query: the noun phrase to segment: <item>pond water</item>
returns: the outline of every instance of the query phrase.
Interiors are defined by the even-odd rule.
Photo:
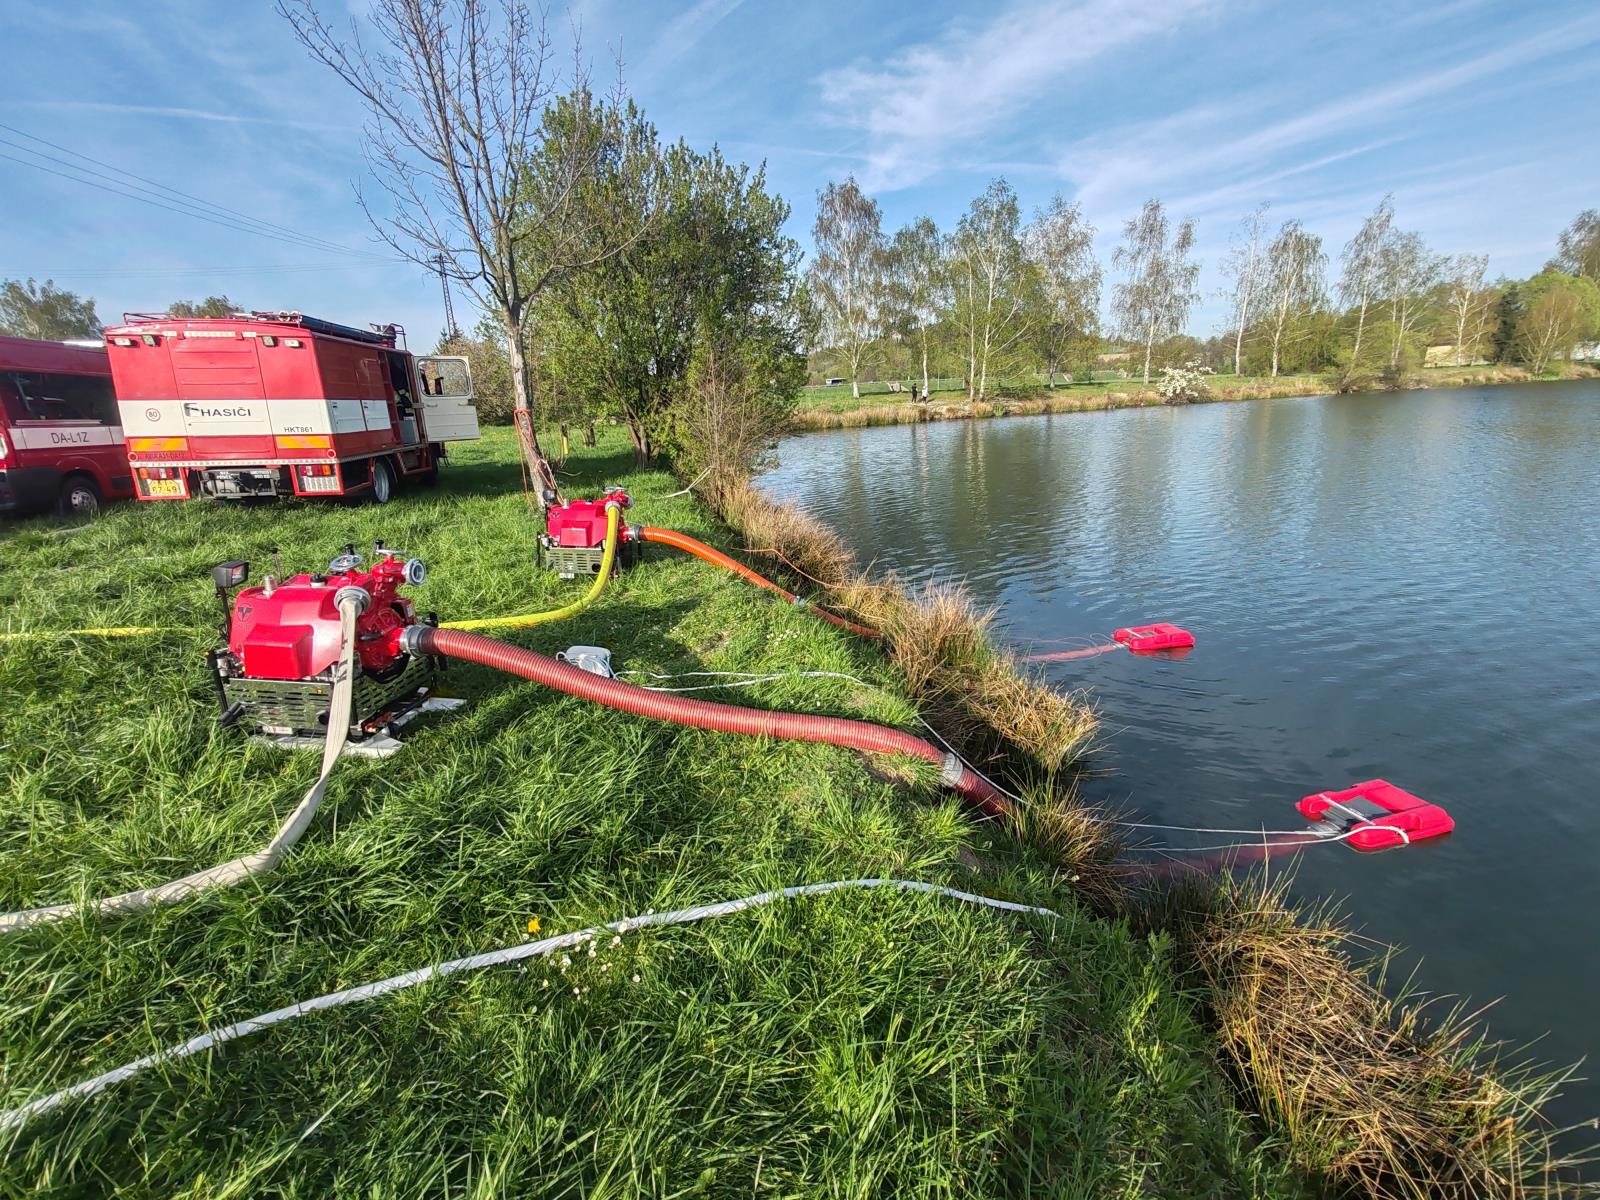
[[[1091,689],[1103,723],[1102,774],[1086,791],[1152,821],[1203,826],[1298,828],[1297,798],[1381,776],[1450,810],[1458,830],[1441,841],[1369,856],[1331,844],[1298,855],[1295,889],[1304,896],[1337,898],[1367,934],[1408,947],[1422,987],[1496,1005],[1491,1033],[1536,1046],[1540,1059],[1567,1064],[1595,1051],[1600,980],[1600,385],[1585,382],[1306,398],[839,431],[786,439],[763,487],[798,502],[841,532],[861,559],[912,581],[963,579],[981,603],[997,608],[1000,637],[1024,652],[1054,652],[1105,641],[1115,626],[1169,620],[1195,632],[1199,645],[1183,659],[1117,653],[1041,665],[1054,684]],[[1600,1116],[1600,1083],[1573,1083],[1551,1114],[1564,1123]]]

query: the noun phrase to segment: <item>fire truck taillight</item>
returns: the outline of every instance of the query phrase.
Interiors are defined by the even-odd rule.
[[[337,493],[341,491],[341,482],[335,465],[316,464],[296,466],[301,493]]]

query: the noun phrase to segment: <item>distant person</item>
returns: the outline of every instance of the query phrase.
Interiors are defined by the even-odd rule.
[[[917,384],[913,383],[911,386],[911,402],[914,404],[918,403],[919,399],[919,389]]]

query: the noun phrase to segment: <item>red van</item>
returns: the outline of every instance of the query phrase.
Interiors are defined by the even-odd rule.
[[[64,515],[97,513],[105,500],[132,497],[134,492],[106,351],[102,348],[0,336],[0,512],[56,511]]]

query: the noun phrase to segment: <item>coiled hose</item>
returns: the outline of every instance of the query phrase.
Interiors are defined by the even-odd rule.
[[[685,552],[725,569],[760,587],[767,589],[796,604],[806,604],[801,597],[788,591],[720,551],[681,532],[662,528],[646,526],[639,531],[643,540],[669,546]],[[874,628],[853,622],[814,605],[809,608],[823,619],[858,636],[875,639],[882,639],[882,633]]]
[[[500,628],[522,628],[556,621],[576,614],[587,608],[599,595],[612,571],[620,533],[621,504],[611,501],[606,504],[607,526],[601,564],[592,584],[586,594],[578,600],[558,609],[514,616],[477,619],[447,623],[446,628],[464,630]]]
[[[763,711],[651,691],[619,680],[597,675],[537,653],[458,629],[415,626],[407,647],[417,653],[441,655],[498,669],[607,707],[658,720],[721,732],[830,744],[871,753],[898,753],[941,765],[941,781],[989,817],[1009,814],[1010,802],[993,784],[961,761],[914,734],[856,720],[815,715]]]

